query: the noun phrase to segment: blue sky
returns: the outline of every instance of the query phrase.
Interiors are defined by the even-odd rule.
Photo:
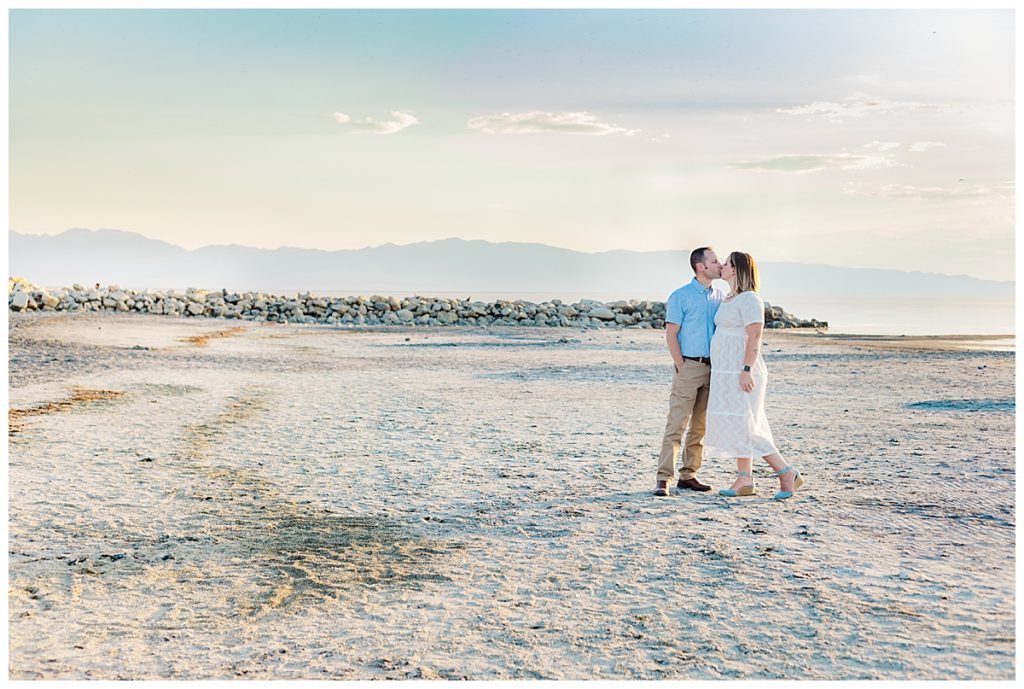
[[[72,227],[125,229],[189,247],[221,243],[335,249],[446,238],[541,242],[585,251],[683,249],[705,242],[775,260],[911,269],[1012,280],[1014,229],[1013,15],[1009,11],[895,10],[533,10],[318,10],[14,10],[10,15],[11,230],[54,234]]]

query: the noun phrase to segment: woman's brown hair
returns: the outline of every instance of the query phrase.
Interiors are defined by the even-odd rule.
[[[756,263],[754,259],[750,254],[734,251],[729,255],[728,260],[732,265],[736,273],[736,290],[737,294],[748,291],[757,292],[759,289],[759,271]]]

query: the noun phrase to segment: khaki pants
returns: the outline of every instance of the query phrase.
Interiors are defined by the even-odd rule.
[[[711,366],[686,359],[684,365],[673,379],[669,404],[669,409],[656,480],[672,482],[675,477],[675,460],[685,428],[685,445],[683,465],[679,473],[680,480],[694,478],[702,463],[703,455],[703,441],[705,433],[707,404],[710,386]]]

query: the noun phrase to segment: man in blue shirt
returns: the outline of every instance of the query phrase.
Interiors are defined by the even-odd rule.
[[[690,264],[695,276],[691,282],[674,291],[666,303],[666,342],[676,370],[671,389],[669,411],[658,468],[655,495],[667,497],[669,484],[676,476],[675,464],[684,430],[686,430],[683,465],[679,472],[678,488],[699,491],[710,491],[710,486],[700,483],[695,476],[702,463],[706,415],[711,373],[710,346],[715,327],[713,318],[726,294],[721,290],[713,288],[712,281],[720,277],[721,265],[712,247],[700,247],[690,254]]]

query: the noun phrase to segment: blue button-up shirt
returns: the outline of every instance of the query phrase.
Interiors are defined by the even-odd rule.
[[[679,325],[678,339],[683,356],[696,357],[710,357],[710,343],[715,330],[715,315],[725,296],[724,292],[713,287],[705,288],[695,277],[691,282],[676,290],[670,295],[666,303],[666,322]]]

